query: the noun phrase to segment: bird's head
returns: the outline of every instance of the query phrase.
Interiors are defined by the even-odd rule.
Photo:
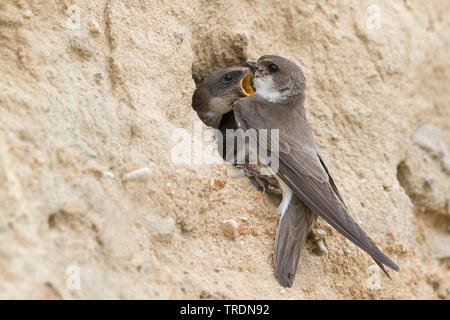
[[[230,67],[215,71],[206,77],[198,86],[193,96],[192,105],[199,115],[205,124],[213,127],[217,127],[223,115],[231,111],[233,103],[238,99],[250,95],[254,93],[251,82],[251,73],[249,67]]]
[[[272,55],[266,55],[259,58],[257,62],[246,62],[245,65],[250,69],[253,74],[253,83],[256,94],[271,102],[278,103],[289,99],[300,98],[303,100],[305,87],[305,78],[300,67],[293,62],[283,57]]]

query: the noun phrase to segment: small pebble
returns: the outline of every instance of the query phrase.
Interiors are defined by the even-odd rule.
[[[94,74],[94,78],[97,83],[101,82],[104,78],[104,76],[103,72],[99,72]]]
[[[315,244],[315,246],[313,250],[314,253],[319,256],[324,256],[328,255],[328,251],[325,245],[323,240],[321,239],[319,239]]]
[[[92,45],[88,37],[86,36],[81,35],[77,34],[74,34],[70,36],[69,41],[69,48],[74,52],[84,59],[88,59],[92,57],[94,52],[93,53]]]
[[[17,50],[17,56],[20,62],[24,63],[25,62],[25,58],[26,56],[24,51],[23,48],[19,47]]]
[[[239,217],[240,220],[246,222],[248,221],[248,218],[246,217]]]
[[[86,211],[86,206],[81,202],[77,201],[73,201],[68,203],[62,209],[64,213],[73,214],[84,214]]]
[[[86,154],[91,157],[96,158],[98,155],[96,151],[89,147],[86,147]]]
[[[180,44],[184,41],[184,34],[182,33],[174,33],[174,37],[175,37],[177,43]]]
[[[318,238],[319,239],[324,239],[326,236],[326,231],[325,231],[321,229],[316,229],[315,231]]]
[[[121,179],[125,182],[131,181],[136,182],[140,182],[144,183],[148,181],[150,179],[151,175],[151,171],[148,167],[144,167],[130,172],[126,174]]]
[[[89,23],[90,32],[95,34],[99,34],[100,32],[100,28],[98,24],[95,20],[91,20]]]
[[[84,170],[84,172],[88,173],[92,173],[94,175],[99,178],[105,177],[110,178],[114,178],[114,174],[110,172],[104,171],[100,166],[94,165],[89,165],[91,166],[87,166]]]
[[[322,254],[323,255],[327,255],[328,253],[328,251],[323,240],[319,240],[318,243],[318,245]]]
[[[58,237],[55,239],[54,240],[55,245],[59,247],[63,247],[65,243],[65,238],[63,237]]]
[[[434,184],[435,180],[434,178],[430,177],[425,179],[425,184],[430,187]]]
[[[29,19],[33,16],[32,11],[28,9],[26,10],[24,10],[23,13],[24,18]]]
[[[84,171],[88,173],[91,173],[99,178],[103,177],[104,176],[104,172],[102,168],[100,166],[94,165],[90,165],[85,168]]]
[[[433,290],[437,291],[439,288],[440,284],[438,280],[436,279],[431,279],[428,281],[431,286],[432,286]]]
[[[221,226],[226,236],[232,239],[235,239],[238,231],[238,224],[235,220],[231,219],[226,220],[222,221]]]
[[[141,256],[137,254],[135,254],[130,261],[130,262],[134,267],[139,268],[143,265],[143,260]]]
[[[286,293],[286,289],[285,288],[281,288],[283,289],[280,289],[280,294],[284,295]]]
[[[447,292],[443,290],[439,290],[437,294],[440,299],[446,299],[448,294],[447,293]]]
[[[113,173],[109,172],[103,172],[104,177],[110,178],[114,178],[115,177]]]

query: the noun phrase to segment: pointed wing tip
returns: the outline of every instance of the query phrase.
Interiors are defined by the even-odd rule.
[[[400,269],[399,268],[394,262],[389,259],[387,260],[389,261],[381,262],[381,263],[385,265],[391,269],[395,271],[399,272]]]
[[[393,262],[390,260],[386,262],[381,262],[375,259],[374,259],[375,261],[382,270],[387,276],[391,281],[392,279],[391,277],[385,268],[385,265],[391,269],[398,272],[399,271],[399,267]]]
[[[393,269],[395,271],[399,272],[400,271],[399,267],[395,264],[394,263],[392,267],[391,265],[391,269]]]

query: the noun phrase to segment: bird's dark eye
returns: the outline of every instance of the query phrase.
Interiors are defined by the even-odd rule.
[[[278,71],[279,69],[275,64],[271,64],[268,66],[268,70],[272,73],[274,73]]]
[[[227,74],[222,78],[226,81],[231,81],[233,78],[234,77],[230,74]]]

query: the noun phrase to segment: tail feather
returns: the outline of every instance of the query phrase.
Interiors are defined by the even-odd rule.
[[[274,249],[274,256],[275,274],[280,283],[284,287],[291,287],[294,281],[302,249],[304,246],[309,231],[317,215],[310,210],[301,200],[294,196],[291,201],[288,209],[279,222],[276,235]]]

